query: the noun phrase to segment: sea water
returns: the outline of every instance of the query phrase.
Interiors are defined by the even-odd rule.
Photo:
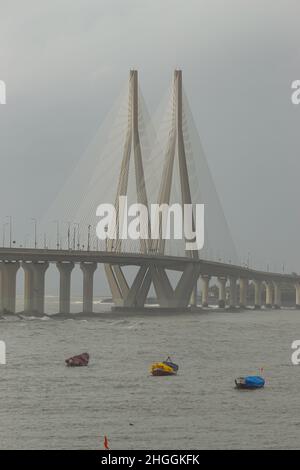
[[[111,449],[267,449],[300,448],[300,367],[291,364],[292,341],[300,338],[300,311],[284,309],[264,311],[218,312],[207,310],[200,313],[165,314],[99,314],[94,317],[63,318],[7,317],[0,321],[0,339],[6,342],[7,364],[0,366],[0,449],[103,449],[103,436],[108,435]],[[265,389],[251,391],[239,391],[234,388],[234,378],[241,375],[257,374],[263,366],[266,383]],[[153,377],[148,373],[151,362],[164,360],[169,355],[179,366],[178,376],[169,377]],[[90,353],[89,367],[67,368],[64,363],[65,358],[86,351]]]

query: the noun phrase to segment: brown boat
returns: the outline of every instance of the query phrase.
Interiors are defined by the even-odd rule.
[[[69,367],[74,367],[87,366],[89,362],[89,354],[87,353],[82,353],[82,354],[74,356],[65,360],[66,365]]]

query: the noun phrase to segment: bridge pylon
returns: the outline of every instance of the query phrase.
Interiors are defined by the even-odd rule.
[[[126,307],[143,307],[152,282],[160,307],[166,308],[181,308],[189,305],[192,293],[196,299],[196,287],[199,274],[199,268],[194,262],[198,257],[198,251],[192,250],[185,250],[185,255],[191,259],[192,263],[185,266],[180,279],[175,288],[173,288],[166,272],[169,266],[155,265],[155,256],[163,257],[165,250],[165,241],[161,231],[162,225],[160,222],[160,237],[156,240],[140,240],[140,253],[153,253],[153,264],[139,267],[135,278],[130,288],[121,266],[117,265],[105,264],[105,270],[115,306]],[[119,227],[124,223],[120,216],[119,197],[127,195],[128,189],[129,170],[131,155],[133,156],[137,203],[141,203],[148,208],[148,202],[138,123],[138,76],[137,71],[131,69],[129,82],[128,123],[115,201],[116,218],[115,237],[107,241],[107,249],[114,252],[122,250],[122,241],[119,237]],[[175,70],[173,84],[173,99],[172,122],[164,158],[162,176],[158,196],[158,206],[165,204],[170,204],[171,190],[174,179],[174,166],[177,165],[179,172],[180,196],[181,206],[191,205],[192,201],[182,125],[182,74],[181,70]],[[192,217],[193,230],[195,230],[195,221]]]
[[[163,170],[158,197],[158,205],[170,204],[172,183],[174,185],[174,175],[175,165],[177,165],[179,172],[180,200],[182,208],[186,204],[192,205],[192,199],[189,178],[182,124],[183,120],[182,78],[182,70],[174,70],[172,97],[172,122],[166,149],[164,160]],[[152,249],[161,254],[165,253],[165,238],[161,238],[152,242]],[[194,250],[185,250],[186,255],[194,259],[198,259],[198,251]],[[195,222],[193,217],[192,222],[193,226],[192,229],[195,230]]]
[[[138,107],[138,72],[131,69],[129,79],[128,120],[127,128],[119,177],[115,201],[116,219],[115,238],[108,239],[107,246],[108,251],[118,252],[122,250],[122,241],[119,237],[119,228],[123,223],[120,212],[119,201],[121,196],[127,196],[128,189],[130,162],[132,155],[133,157],[136,192],[136,202],[142,204],[148,208],[148,204],[143,163],[138,121],[139,110]],[[121,267],[117,265],[105,264],[105,271],[115,305],[120,306],[131,306],[136,305],[143,306],[150,287],[151,281],[149,272],[142,267],[139,270],[133,283],[130,289]],[[147,254],[148,248],[148,240],[140,239],[140,251]]]
[[[192,201],[185,147],[182,124],[183,120],[182,80],[182,70],[175,70],[174,73],[172,96],[173,95],[172,123],[166,150],[165,154],[163,170],[158,199],[158,205],[166,204],[170,204],[171,192],[172,184],[174,184],[174,168],[177,164],[179,171],[179,179],[181,203],[181,208],[187,204],[191,205]],[[153,284],[159,300],[162,296],[161,304],[167,300],[167,304],[171,302],[164,298],[168,289],[162,292],[161,286],[166,285],[167,276],[165,270],[158,269],[153,277]],[[187,291],[190,297],[184,301],[185,307],[191,300],[191,304],[196,304],[197,300],[197,285],[198,277],[192,268],[187,285]],[[158,254],[163,255],[165,251],[165,239],[161,236],[159,239],[152,242],[152,250]],[[185,249],[185,253],[187,257],[198,260],[198,251]],[[178,295],[174,295],[179,284],[173,293],[171,304],[175,304],[179,302]],[[192,221],[192,229],[195,230],[195,222],[193,216]],[[186,278],[186,273],[182,278]]]

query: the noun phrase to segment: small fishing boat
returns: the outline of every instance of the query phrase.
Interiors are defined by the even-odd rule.
[[[166,361],[153,363],[151,366],[151,374],[154,376],[167,376],[176,375],[178,370],[178,365],[172,362],[169,356]]]
[[[265,379],[260,376],[247,376],[245,377],[240,377],[236,379],[235,380],[235,384],[237,389],[256,389],[263,388],[265,384]]]
[[[74,356],[65,360],[66,365],[69,367],[74,367],[87,366],[89,362],[89,354],[87,353],[82,353],[82,354]]]

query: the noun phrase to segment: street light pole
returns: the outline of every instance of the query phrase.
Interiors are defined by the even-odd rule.
[[[73,250],[75,250],[76,244],[76,227],[74,223],[73,232]]]
[[[55,223],[56,223],[56,240],[57,238],[56,243],[56,247],[58,251],[60,244],[60,240],[59,225],[59,221],[57,220],[52,222]]]
[[[9,219],[9,246],[11,249],[12,245],[12,217],[10,214],[9,216],[5,216]]]
[[[7,222],[3,224],[3,228],[2,241],[2,246],[5,247],[6,230],[6,228],[7,224],[8,226],[8,222]]]
[[[75,229],[77,226],[77,250],[81,249],[80,248],[80,224],[75,222],[74,225],[74,250],[75,248]]]
[[[68,226],[67,238],[68,240],[68,250],[70,250],[70,236],[71,222],[67,222]]]
[[[35,218],[31,218],[31,221],[35,222],[34,223],[34,247],[36,250],[37,246],[37,219]]]
[[[24,248],[27,248],[29,236],[29,234],[26,234],[24,238]]]
[[[88,228],[88,240],[87,247],[87,251],[90,251],[90,234],[91,226],[89,223]]]

